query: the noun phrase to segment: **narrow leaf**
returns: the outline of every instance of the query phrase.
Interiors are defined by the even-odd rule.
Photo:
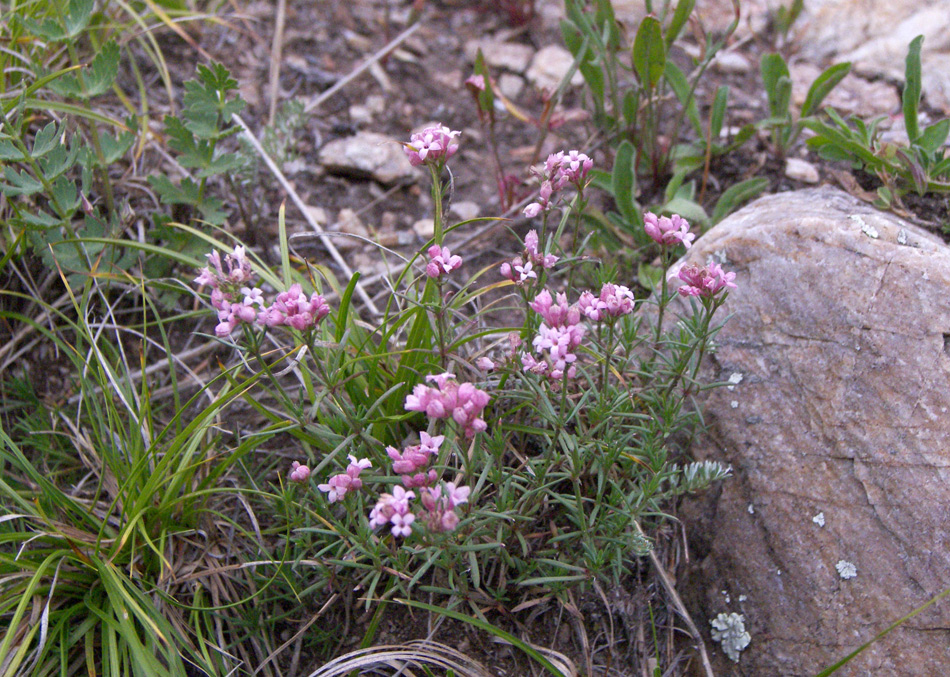
[[[666,63],[666,48],[663,38],[660,22],[654,16],[648,16],[643,19],[636,35],[633,47],[633,64],[642,86],[651,89],[655,88],[663,75]]]
[[[801,110],[801,117],[805,117],[809,115],[818,108],[823,100],[841,81],[850,72],[851,66],[850,62],[836,64],[828,68],[814,81],[809,89]]]
[[[920,134],[918,119],[918,110],[921,94],[921,62],[920,55],[923,39],[923,35],[915,37],[910,43],[905,65],[905,85],[902,98],[902,105],[907,135],[911,144],[916,142]]]

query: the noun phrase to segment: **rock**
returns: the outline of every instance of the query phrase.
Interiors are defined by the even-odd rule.
[[[477,203],[470,201],[461,201],[457,202],[453,202],[450,207],[450,212],[457,216],[462,221],[467,221],[478,217],[481,212],[481,208]]]
[[[739,663],[743,675],[814,675],[950,586],[950,286],[950,250],[939,238],[894,216],[879,212],[837,189],[824,187],[763,197],[721,222],[689,249],[691,262],[724,255],[739,284],[721,312],[732,317],[716,337],[717,349],[704,366],[707,380],[727,381],[733,373],[743,376],[733,389],[710,390],[703,403],[708,432],[694,447],[695,457],[732,464],[735,477],[724,482],[719,493],[683,502],[679,516],[688,525],[695,562],[681,588],[699,595],[690,602],[706,629],[719,613],[742,613],[752,638]],[[946,675],[950,660],[950,605],[932,606],[856,657],[848,674],[931,677]],[[734,674],[723,657],[721,674]]]
[[[925,37],[922,50],[922,69],[923,91],[931,105],[950,114],[950,40],[950,11],[945,0],[918,0],[910,1],[880,0],[817,0],[808,2],[800,20],[792,29],[801,47],[799,55],[812,63],[829,63],[833,61],[853,61],[856,72],[903,80],[906,55],[909,43],[919,34]]]
[[[555,91],[572,66],[574,59],[570,52],[557,45],[550,45],[541,49],[535,54],[525,75],[528,81],[540,90]],[[569,84],[577,86],[583,83],[583,77],[579,71],[575,71]]]
[[[370,237],[370,232],[353,209],[345,208],[339,211],[336,225],[339,232],[355,235],[366,238]]]
[[[785,175],[790,179],[807,183],[819,183],[820,177],[817,168],[812,164],[804,160],[796,158],[787,158],[785,170]]]
[[[401,145],[390,137],[372,132],[360,132],[353,136],[329,142],[320,150],[318,159],[328,172],[363,178],[371,178],[384,184],[390,185],[415,180],[420,174],[410,165]]]
[[[416,221],[412,226],[412,230],[421,238],[425,240],[431,239],[435,235],[434,224],[434,220],[431,218],[424,218]]]
[[[711,65],[717,70],[724,73],[744,74],[752,70],[752,66],[748,59],[739,52],[728,51],[724,51],[717,54]]]
[[[506,73],[498,77],[498,88],[503,95],[509,99],[515,99],[520,95],[524,87],[524,81],[520,76]]]
[[[534,53],[531,47],[523,44],[479,39],[468,41],[465,46],[465,53],[469,60],[474,62],[478,49],[481,49],[486,63],[489,67],[507,70],[516,73],[523,73],[528,66]]]

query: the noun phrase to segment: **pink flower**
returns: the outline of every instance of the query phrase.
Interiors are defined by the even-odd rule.
[[[473,74],[466,79],[464,83],[466,87],[467,87],[474,92],[480,92],[485,90],[485,80],[483,75]]]
[[[688,232],[690,227],[688,222],[677,214],[669,218],[664,216],[659,217],[648,211],[644,216],[644,227],[647,234],[656,242],[662,245],[673,246],[681,243],[688,249],[695,238],[694,234]]]
[[[678,290],[681,295],[686,296],[712,297],[725,289],[733,289],[737,288],[734,280],[737,275],[733,272],[725,272],[717,263],[711,262],[705,268],[692,264],[683,265],[678,271],[677,275],[679,279],[687,283]]]
[[[429,278],[439,278],[444,274],[448,274],[457,269],[462,265],[463,261],[461,257],[456,255],[452,255],[448,247],[441,247],[438,245],[434,245],[427,250],[430,259],[426,268],[426,273]]]
[[[550,179],[555,189],[560,189],[569,183],[573,183],[580,188],[593,164],[592,159],[586,155],[575,150],[566,152],[562,151],[548,157],[545,164],[545,173]]]
[[[318,484],[318,489],[328,494],[328,499],[331,504],[342,499],[348,491],[358,491],[363,485],[360,474],[363,469],[371,468],[373,463],[368,459],[357,459],[352,455],[348,455],[349,464],[345,472],[331,477],[326,484]]]
[[[489,372],[495,370],[495,363],[491,359],[486,356],[482,356],[476,359],[475,363],[479,370],[485,372]]]
[[[259,323],[268,327],[287,326],[302,331],[311,330],[328,314],[330,310],[323,297],[315,292],[308,298],[302,291],[301,284],[294,284],[286,291],[278,294],[273,304],[269,307],[262,309],[258,318]]]
[[[556,381],[561,380],[565,375],[572,379],[576,373],[575,363],[577,359],[575,351],[581,344],[586,331],[585,327],[580,324],[581,310],[577,305],[568,305],[565,293],[558,293],[556,304],[549,291],[545,289],[537,295],[530,305],[532,309],[541,314],[545,321],[540,326],[532,344],[542,359],[538,359],[529,354],[522,354],[521,359],[523,370],[543,374]]]
[[[531,203],[524,208],[523,215],[527,218],[533,218],[537,216],[541,213],[543,209],[540,203],[534,202],[536,203]]]
[[[441,486],[422,488],[420,495],[420,499],[427,513],[425,520],[429,529],[436,532],[446,532],[454,530],[459,522],[459,518],[455,511],[456,507],[468,502],[471,489],[464,486],[458,487],[452,482],[446,483],[444,492]]]
[[[634,308],[634,295],[627,287],[606,283],[602,288],[599,297],[595,297],[589,292],[585,291],[581,296],[578,302],[578,306],[583,314],[590,319],[596,322],[604,319],[615,318],[631,313]]]
[[[440,125],[426,128],[420,132],[412,134],[409,143],[403,147],[412,166],[418,166],[424,164],[438,166],[453,156],[458,151],[458,142],[457,138],[461,132],[451,130],[447,127]]]
[[[452,373],[426,376],[426,380],[437,384],[436,388],[421,384],[417,385],[406,399],[405,410],[425,412],[430,418],[442,419],[450,417],[463,428],[466,436],[471,437],[477,432],[485,431],[487,424],[480,417],[483,410],[490,400],[488,394],[469,383],[459,384]]]
[[[311,472],[308,466],[302,465],[298,462],[294,461],[291,467],[291,471],[289,475],[289,480],[296,483],[301,483],[305,482],[309,479]]]
[[[370,528],[374,529],[389,523],[393,525],[392,533],[397,536],[405,537],[411,534],[411,525],[414,521],[415,517],[410,510],[409,501],[416,496],[413,491],[406,491],[403,487],[395,486],[392,494],[385,493],[381,495],[369,516],[369,522]]]
[[[438,478],[438,474],[433,468],[424,473],[420,472],[413,475],[403,475],[401,478],[404,486],[409,489],[429,486],[434,484]]]

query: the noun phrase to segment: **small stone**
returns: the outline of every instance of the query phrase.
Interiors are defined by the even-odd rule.
[[[339,212],[337,220],[337,229],[341,232],[368,238],[370,235],[369,231],[359,218],[355,211],[349,208],[344,208]]]
[[[481,210],[480,206],[476,203],[471,201],[461,201],[459,202],[453,202],[450,208],[450,212],[454,214],[462,221],[466,221],[477,218],[480,214]]]
[[[431,239],[434,235],[435,231],[434,220],[430,218],[424,218],[416,221],[412,226],[412,230],[421,238],[425,240]]]
[[[328,222],[327,212],[323,208],[314,206],[308,206],[307,209],[309,215],[319,227],[324,227]]]
[[[820,512],[814,516],[812,520],[817,526],[821,527],[825,527],[825,517],[823,512]]]
[[[508,73],[500,75],[498,82],[498,88],[502,95],[509,99],[517,98],[521,93],[524,87],[524,81],[520,76]]]
[[[533,52],[531,46],[515,43],[478,39],[468,41],[465,46],[465,52],[470,61],[474,62],[478,49],[481,49],[486,63],[489,67],[507,70],[516,73],[523,73],[531,60]]]
[[[738,408],[739,404],[740,403],[736,400],[732,400],[730,403],[730,407],[734,409]]]
[[[751,69],[751,65],[748,59],[738,52],[720,52],[714,59],[712,64],[714,68],[723,73],[743,74],[748,73]]]
[[[373,121],[373,115],[366,105],[355,104],[349,107],[349,116],[352,123],[358,125],[367,125]]]
[[[815,184],[819,182],[820,178],[817,168],[812,164],[804,160],[796,158],[788,158],[786,161],[785,174],[789,179],[811,184]]]
[[[388,185],[411,181],[420,175],[409,163],[400,143],[387,136],[371,132],[360,132],[353,136],[327,143],[319,152],[318,159],[328,172],[361,178],[370,178]]]
[[[555,91],[573,65],[574,59],[570,52],[558,45],[550,45],[536,52],[526,73],[526,78],[539,90]],[[577,86],[583,83],[583,77],[579,71],[575,71],[569,84]]]
[[[384,211],[380,218],[380,229],[390,231],[395,230],[398,223],[398,217],[394,212],[388,211]]]

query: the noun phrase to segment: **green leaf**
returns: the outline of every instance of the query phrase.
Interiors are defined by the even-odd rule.
[[[131,147],[135,140],[135,135],[131,132],[127,132],[114,136],[106,132],[100,135],[100,143],[104,160],[106,166],[113,164],[127,152]]]
[[[633,65],[642,86],[649,89],[655,89],[663,75],[667,61],[666,56],[666,46],[664,42],[660,23],[654,16],[647,16],[642,21],[635,37],[632,53]]]
[[[769,103],[770,115],[777,118],[788,116],[788,105],[790,90],[790,74],[784,58],[778,53],[763,54],[760,64],[760,68]]]
[[[625,222],[631,225],[635,225],[640,221],[639,210],[636,205],[634,194],[636,190],[635,167],[635,149],[629,141],[625,140],[618,146],[612,174],[612,192],[619,211]]]
[[[67,10],[63,16],[64,23],[67,37],[71,38],[75,38],[86,28],[89,23],[94,6],[94,0],[70,0]]]
[[[246,161],[243,156],[233,153],[224,153],[217,157],[209,163],[194,176],[199,179],[206,178],[213,175],[237,171],[245,165]]]
[[[680,68],[672,61],[667,61],[665,67],[665,77],[667,82],[673,90],[680,102],[686,109],[687,116],[691,123],[696,134],[701,137],[705,136],[696,101],[692,95],[692,91],[689,83],[686,77]]]
[[[490,119],[494,119],[494,93],[491,84],[490,75],[480,47],[477,51],[473,70],[474,74],[482,76],[484,80],[484,89],[478,93],[478,101],[479,109]]]
[[[115,40],[111,40],[102,46],[92,61],[88,73],[83,74],[86,89],[84,98],[91,98],[104,93],[111,87],[117,76],[120,57],[119,48]]]
[[[716,224],[733,211],[742,203],[762,193],[769,185],[768,179],[761,177],[753,177],[732,186],[725,191],[717,202],[712,217],[712,223]]]
[[[902,105],[908,139],[911,144],[915,143],[920,135],[918,119],[918,108],[921,96],[921,62],[920,55],[923,38],[922,34],[911,41],[905,63],[905,84],[902,97]]]
[[[55,122],[51,122],[36,134],[30,154],[32,158],[39,158],[44,156],[56,146],[59,141],[59,136],[57,133],[57,126]]]
[[[5,161],[19,161],[27,159],[23,152],[11,141],[3,138],[0,142],[0,160]]]
[[[818,108],[824,99],[851,70],[851,62],[844,62],[830,67],[817,77],[810,87],[807,94],[801,110],[801,117],[806,117]]]
[[[695,6],[695,0],[680,0],[676,7],[665,37],[665,44],[668,51],[671,48],[687,21]]]
[[[729,86],[723,85],[717,89],[710,115],[710,122],[709,139],[710,143],[714,143],[719,137],[721,132],[728,101],[729,91]]]
[[[916,144],[921,147],[926,153],[934,153],[944,145],[950,132],[950,117],[927,127],[919,137]]]
[[[19,172],[8,166],[4,168],[3,176],[7,183],[5,184],[0,184],[0,191],[7,197],[21,195],[27,196],[35,194],[43,189],[42,183],[25,172]]]

